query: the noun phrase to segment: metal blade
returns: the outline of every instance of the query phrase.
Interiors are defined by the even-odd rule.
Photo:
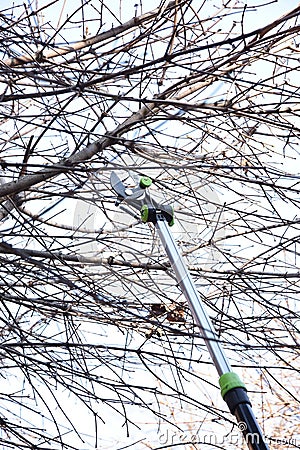
[[[118,176],[113,170],[110,176],[110,182],[113,189],[118,195],[124,198],[126,198],[125,187],[123,183]]]

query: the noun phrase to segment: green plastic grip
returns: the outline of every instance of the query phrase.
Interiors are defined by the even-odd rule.
[[[237,374],[233,372],[229,372],[224,374],[219,378],[219,383],[221,390],[221,394],[224,399],[225,394],[229,391],[235,388],[242,388],[246,390],[246,385],[242,382]]]
[[[148,221],[149,215],[149,209],[147,205],[143,205],[140,212],[141,214],[141,216],[142,222],[146,223]]]
[[[148,177],[142,177],[140,180],[140,187],[143,189],[145,189],[151,186],[152,182],[152,179]]]
[[[172,215],[171,219],[168,223],[168,224],[170,227],[174,225],[175,221],[174,220],[174,208],[172,207],[171,209]]]

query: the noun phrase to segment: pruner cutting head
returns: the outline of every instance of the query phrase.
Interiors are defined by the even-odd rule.
[[[110,178],[110,182],[113,189],[117,194],[117,205],[124,201],[129,205],[135,208],[140,210],[145,202],[146,193],[145,190],[146,188],[151,186],[152,182],[151,178],[145,177],[141,178],[138,185],[134,187],[126,186],[116,173],[117,172],[112,171]]]
[[[129,206],[140,211],[142,221],[156,223],[158,214],[165,218],[170,226],[174,224],[173,209],[170,205],[162,205],[156,202],[150,195],[147,190],[152,184],[152,180],[148,177],[142,177],[135,187],[126,186],[116,173],[113,171],[110,177],[110,182],[113,189],[117,195],[116,205],[118,205],[124,201]]]

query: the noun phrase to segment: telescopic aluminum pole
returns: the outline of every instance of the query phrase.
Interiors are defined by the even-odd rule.
[[[226,357],[209,317],[205,310],[194,283],[182,257],[168,225],[164,213],[157,212],[154,222],[160,238],[164,247],[176,276],[177,281],[182,291],[188,302],[190,309],[208,349],[214,364],[219,374],[219,382],[221,389],[221,393],[231,412],[236,418],[239,425],[239,429],[243,432],[244,437],[250,450],[270,450],[264,439],[261,429],[254,416],[249,398],[244,383],[239,379],[238,375],[233,372],[229,362]]]
[[[173,210],[169,205],[160,205],[146,192],[153,182],[149,177],[142,177],[137,187],[133,189],[127,189],[116,173],[112,172],[110,180],[112,187],[118,195],[117,205],[124,201],[133,208],[140,210],[142,222],[150,222],[154,224],[168,256],[180,287],[187,300],[193,316],[199,328],[219,375],[219,382],[222,396],[228,406],[231,413],[235,416],[250,450],[270,450],[264,439],[262,432],[253,413],[250,401],[244,384],[232,369],[225,355],[220,342],[208,315],[202,303],[194,283],[177,246],[169,227],[174,223]]]

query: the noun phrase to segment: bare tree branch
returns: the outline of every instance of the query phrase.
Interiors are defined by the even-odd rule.
[[[299,228],[299,61],[299,2],[243,2],[217,0],[213,2],[179,1],[122,2],[65,0],[23,3],[17,0],[1,10],[0,145],[1,208],[0,271],[0,352],[2,383],[0,405],[0,447],[29,449],[148,448],[201,445],[201,449],[242,450],[246,447],[220,395],[217,376],[203,340],[180,291],[171,264],[152,224],[141,223],[139,212],[118,201],[109,181],[112,170],[132,189],[144,175],[152,178],[151,195],[160,203],[174,206],[176,224],[171,229],[198,289],[201,298],[234,369],[245,379],[255,413],[273,450],[299,447]]]

